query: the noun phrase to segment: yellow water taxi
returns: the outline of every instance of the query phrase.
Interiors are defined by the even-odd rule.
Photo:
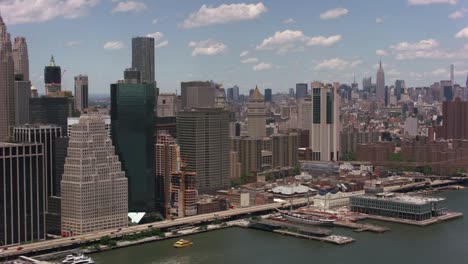
[[[192,245],[193,243],[190,241],[182,239],[178,240],[175,244],[174,242],[174,247],[179,248],[187,247]]]

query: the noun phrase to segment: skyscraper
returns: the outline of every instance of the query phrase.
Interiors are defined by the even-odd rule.
[[[6,25],[3,21],[2,17],[0,17],[0,91],[0,141],[8,141],[10,134],[10,130],[15,123],[15,114],[14,81],[14,65],[12,57],[12,47],[10,39],[10,35],[7,31]]]
[[[177,165],[177,155],[179,151],[179,148],[174,138],[173,138],[168,134],[163,132],[157,135],[156,150],[156,166],[155,164],[156,170],[155,190],[156,196],[156,209],[164,215],[167,219],[170,213],[170,193],[171,173],[178,170]]]
[[[72,113],[72,101],[67,97],[48,97],[44,96],[42,97],[34,98],[30,98],[29,102],[30,118],[30,123],[47,124],[54,124],[60,126],[64,135],[66,135],[67,129],[67,119]]]
[[[339,140],[340,130],[340,98],[337,85],[333,85],[329,84],[325,85],[318,82],[314,82],[311,84],[312,90],[312,126],[310,131],[312,154],[312,159],[319,161],[337,161],[340,157],[340,144]]]
[[[128,195],[128,182],[118,157],[106,130],[104,120],[98,116],[82,116],[79,123],[72,126],[61,186],[62,201],[61,205],[62,221],[62,235],[78,235],[95,231],[128,226]]]
[[[382,67],[382,63],[380,59],[379,67],[376,78],[376,96],[378,100],[384,101],[385,99],[385,76],[384,71]]]
[[[46,95],[51,96],[58,96],[61,90],[61,79],[62,75],[60,66],[56,66],[54,56],[51,56],[50,62],[49,66],[46,66],[44,70],[45,92]]]
[[[455,86],[454,79],[454,64],[451,64],[450,67],[450,79],[453,87],[454,84]]]
[[[215,88],[211,82],[194,81],[190,82],[181,82],[181,89],[182,109],[188,109],[200,107],[214,107],[215,101]]]
[[[56,182],[54,182],[55,176],[55,168],[54,164],[55,160],[55,153],[54,151],[55,139],[63,136],[61,127],[57,125],[34,124],[32,125],[28,125],[18,126],[14,127],[13,132],[13,137],[15,142],[28,143],[39,143],[43,144],[43,148],[44,158],[43,156],[44,164],[45,190],[48,197],[57,195]]]
[[[451,81],[447,80],[441,80],[440,83],[441,88],[443,92],[443,101],[453,101],[454,97],[453,92],[453,85]]]
[[[15,89],[14,95],[15,101],[15,124],[16,126],[24,124],[29,123],[29,100],[31,96],[31,82],[23,80],[23,74],[16,74],[15,77],[14,89]]]
[[[401,93],[402,95],[404,88],[405,90],[405,81],[403,80],[396,80],[395,83],[395,95],[397,99],[397,101],[400,101],[401,99]]]
[[[253,93],[249,98],[247,115],[248,121],[248,136],[255,138],[262,138],[266,136],[266,131],[265,108],[265,104],[264,99],[259,90],[257,86]]]
[[[84,110],[88,108],[88,76],[86,75],[79,75],[74,78],[75,82],[74,86],[75,90],[75,105],[76,109],[82,113],[83,111]]]
[[[363,78],[362,82],[363,88],[363,90],[369,93],[371,92],[372,86],[372,77],[368,77],[366,78],[367,77]]]
[[[304,130],[310,130],[312,122],[312,101],[310,96],[308,96],[303,98],[299,99],[298,104],[298,128]]]
[[[14,64],[14,70],[15,74],[20,74],[23,76],[23,80],[25,81],[29,81],[29,66],[28,49],[26,39],[23,37],[17,37],[14,39],[14,43],[12,52]]]
[[[5,143],[0,143],[0,233],[0,243],[2,246],[24,242],[29,242],[46,239],[45,220],[46,192],[45,192],[43,168],[43,145],[38,143],[23,143],[19,144]]]
[[[230,161],[229,158],[229,112],[225,110],[217,108],[197,108],[190,110],[186,110],[180,111],[177,115],[177,138],[180,146],[181,156],[184,161],[187,162],[187,171],[196,172],[197,176],[197,188],[200,193],[211,193],[228,186],[229,182]]]
[[[308,84],[306,83],[300,83],[296,84],[296,89],[295,96],[296,94],[296,99],[303,98],[308,95]]]
[[[155,96],[156,89],[154,83],[142,83],[136,79],[126,79],[115,84],[111,84],[111,113],[112,139],[128,179],[128,184],[129,188],[128,195],[128,207],[130,212],[154,212],[155,208],[155,153],[154,130],[155,126],[154,122]],[[130,76],[125,73],[124,76]]]
[[[268,88],[266,88],[264,92],[265,94],[265,102],[271,102],[272,100],[272,89]]]
[[[148,37],[136,37],[132,39],[132,67],[140,71],[142,83],[148,83],[153,84],[155,81],[155,43],[154,38]]]

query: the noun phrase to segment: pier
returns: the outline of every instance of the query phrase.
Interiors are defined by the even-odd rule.
[[[390,222],[405,224],[423,227],[438,223],[447,221],[463,217],[463,213],[457,212],[447,212],[446,214],[439,216],[432,217],[429,219],[420,221],[405,219],[389,217],[376,215],[361,214],[363,217],[363,219],[370,219],[383,221]]]
[[[353,229],[356,232],[362,232],[367,231],[377,233],[383,233],[389,231],[390,229],[386,227],[383,227],[375,225],[367,224],[363,224],[346,221],[335,221],[335,226],[349,228]]]
[[[295,237],[326,242],[338,245],[342,245],[350,243],[355,241],[353,238],[341,236],[333,235],[331,231],[327,229],[317,228],[312,227],[303,225],[294,224],[286,222],[275,221],[266,219],[260,220],[250,220],[250,224],[249,227],[256,229],[268,231],[284,235],[294,236]]]

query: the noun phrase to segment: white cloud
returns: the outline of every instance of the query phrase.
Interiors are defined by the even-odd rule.
[[[388,53],[384,50],[378,49],[380,50],[376,50],[376,55],[381,56],[386,56],[387,54]]]
[[[65,43],[65,46],[68,47],[76,47],[81,45],[82,43],[82,41],[80,40],[72,40],[74,41],[69,41]]]
[[[425,39],[427,40],[422,40],[418,42],[413,43],[407,42],[401,42],[395,45],[390,46],[392,49],[398,51],[405,51],[426,50],[430,50],[438,47],[439,46],[438,42],[434,39]]]
[[[249,53],[249,51],[244,51],[240,53],[240,57],[243,57],[248,55]]]
[[[106,42],[103,47],[105,49],[112,50],[121,49],[125,48],[125,44],[123,42],[119,41],[108,41],[110,42]]]
[[[440,68],[433,70],[431,73],[431,75],[436,76],[448,76],[449,74],[448,70],[444,68]]]
[[[339,17],[347,15],[349,11],[347,10],[349,9],[341,8],[334,8],[336,9],[331,9],[325,12],[320,14],[320,18],[323,20],[327,20],[339,18]]]
[[[155,33],[150,33],[145,36],[148,37],[154,38],[155,42],[156,42],[162,39],[163,37],[164,39],[164,34],[160,32],[153,32]]]
[[[263,13],[267,12],[266,6],[262,2],[255,4],[246,4],[242,3],[238,4],[223,4],[217,7],[202,5],[200,9],[189,16],[181,25],[182,28],[192,28],[220,24],[256,19]]]
[[[9,0],[5,1],[0,1],[0,6],[1,14],[6,24],[10,24],[35,23],[47,21],[57,18],[74,19],[85,16],[89,13],[89,10],[97,4],[100,0],[30,0],[26,1],[22,0]]]
[[[112,9],[112,13],[123,12],[138,12],[146,9],[147,8],[145,4],[141,2],[135,1],[121,1],[123,2],[120,2]]]
[[[439,4],[450,4],[452,5],[457,4],[458,0],[408,0],[408,4],[411,5],[422,5]]]
[[[155,18],[154,20],[153,18],[152,24],[157,24],[159,21],[159,19]]]
[[[377,17],[375,21],[376,23],[380,24],[384,23],[384,19],[385,21],[384,17]]]
[[[320,62],[316,65],[314,69],[317,70],[342,70],[346,68],[353,68],[357,66],[363,62],[360,60],[348,61],[338,58],[334,58],[332,59],[324,60]]]
[[[293,24],[297,22],[292,18],[288,18],[290,19],[283,20],[283,22],[281,23],[286,24]]]
[[[268,63],[264,63],[262,62],[258,64],[254,66],[253,65],[253,70],[256,71],[260,71],[269,70],[273,68],[273,65]]]
[[[468,26],[464,28],[458,32],[455,36],[457,38],[468,38]]]
[[[307,45],[312,46],[330,46],[338,42],[342,39],[341,35],[334,35],[329,37],[319,36],[315,37],[311,37],[308,42]]]
[[[156,49],[164,47],[169,45],[169,43],[166,39],[165,41],[155,44],[155,47]]]
[[[253,63],[257,63],[258,61],[258,59],[256,58],[248,58],[243,60],[240,62],[244,64]]]
[[[205,55],[211,56],[220,54],[226,51],[227,47],[224,43],[218,42],[211,40],[203,40],[205,41],[201,41],[195,42],[196,41],[191,41],[188,46],[192,48],[194,48],[192,52],[192,56]]]
[[[257,50],[276,50],[278,54],[283,54],[292,51],[303,51],[305,45],[312,46],[329,46],[338,42],[343,38],[339,35],[335,35],[328,37],[321,36],[311,37],[306,36],[302,31],[285,30],[281,32],[277,32],[272,36],[263,40],[261,44],[256,47]]]
[[[468,51],[468,43],[464,45],[464,49]]]
[[[468,13],[468,8],[463,8],[454,12],[449,15],[449,18],[454,19],[456,19],[464,17],[465,14]]]
[[[395,69],[391,69],[385,72],[385,74],[389,76],[397,76],[401,75],[401,72],[400,72]]]

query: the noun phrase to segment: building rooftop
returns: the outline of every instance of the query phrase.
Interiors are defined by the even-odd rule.
[[[389,193],[380,193],[375,196],[371,195],[365,195],[361,196],[364,197],[368,199],[381,200],[388,200],[396,202],[412,204],[419,205],[427,204],[428,203],[442,201],[446,199],[444,198],[429,197],[413,196],[405,195],[401,194]]]
[[[304,194],[308,192],[309,191],[315,191],[315,190],[306,186],[302,185],[289,185],[285,186],[279,186],[275,187],[271,190],[273,193],[287,195],[300,194]]]

